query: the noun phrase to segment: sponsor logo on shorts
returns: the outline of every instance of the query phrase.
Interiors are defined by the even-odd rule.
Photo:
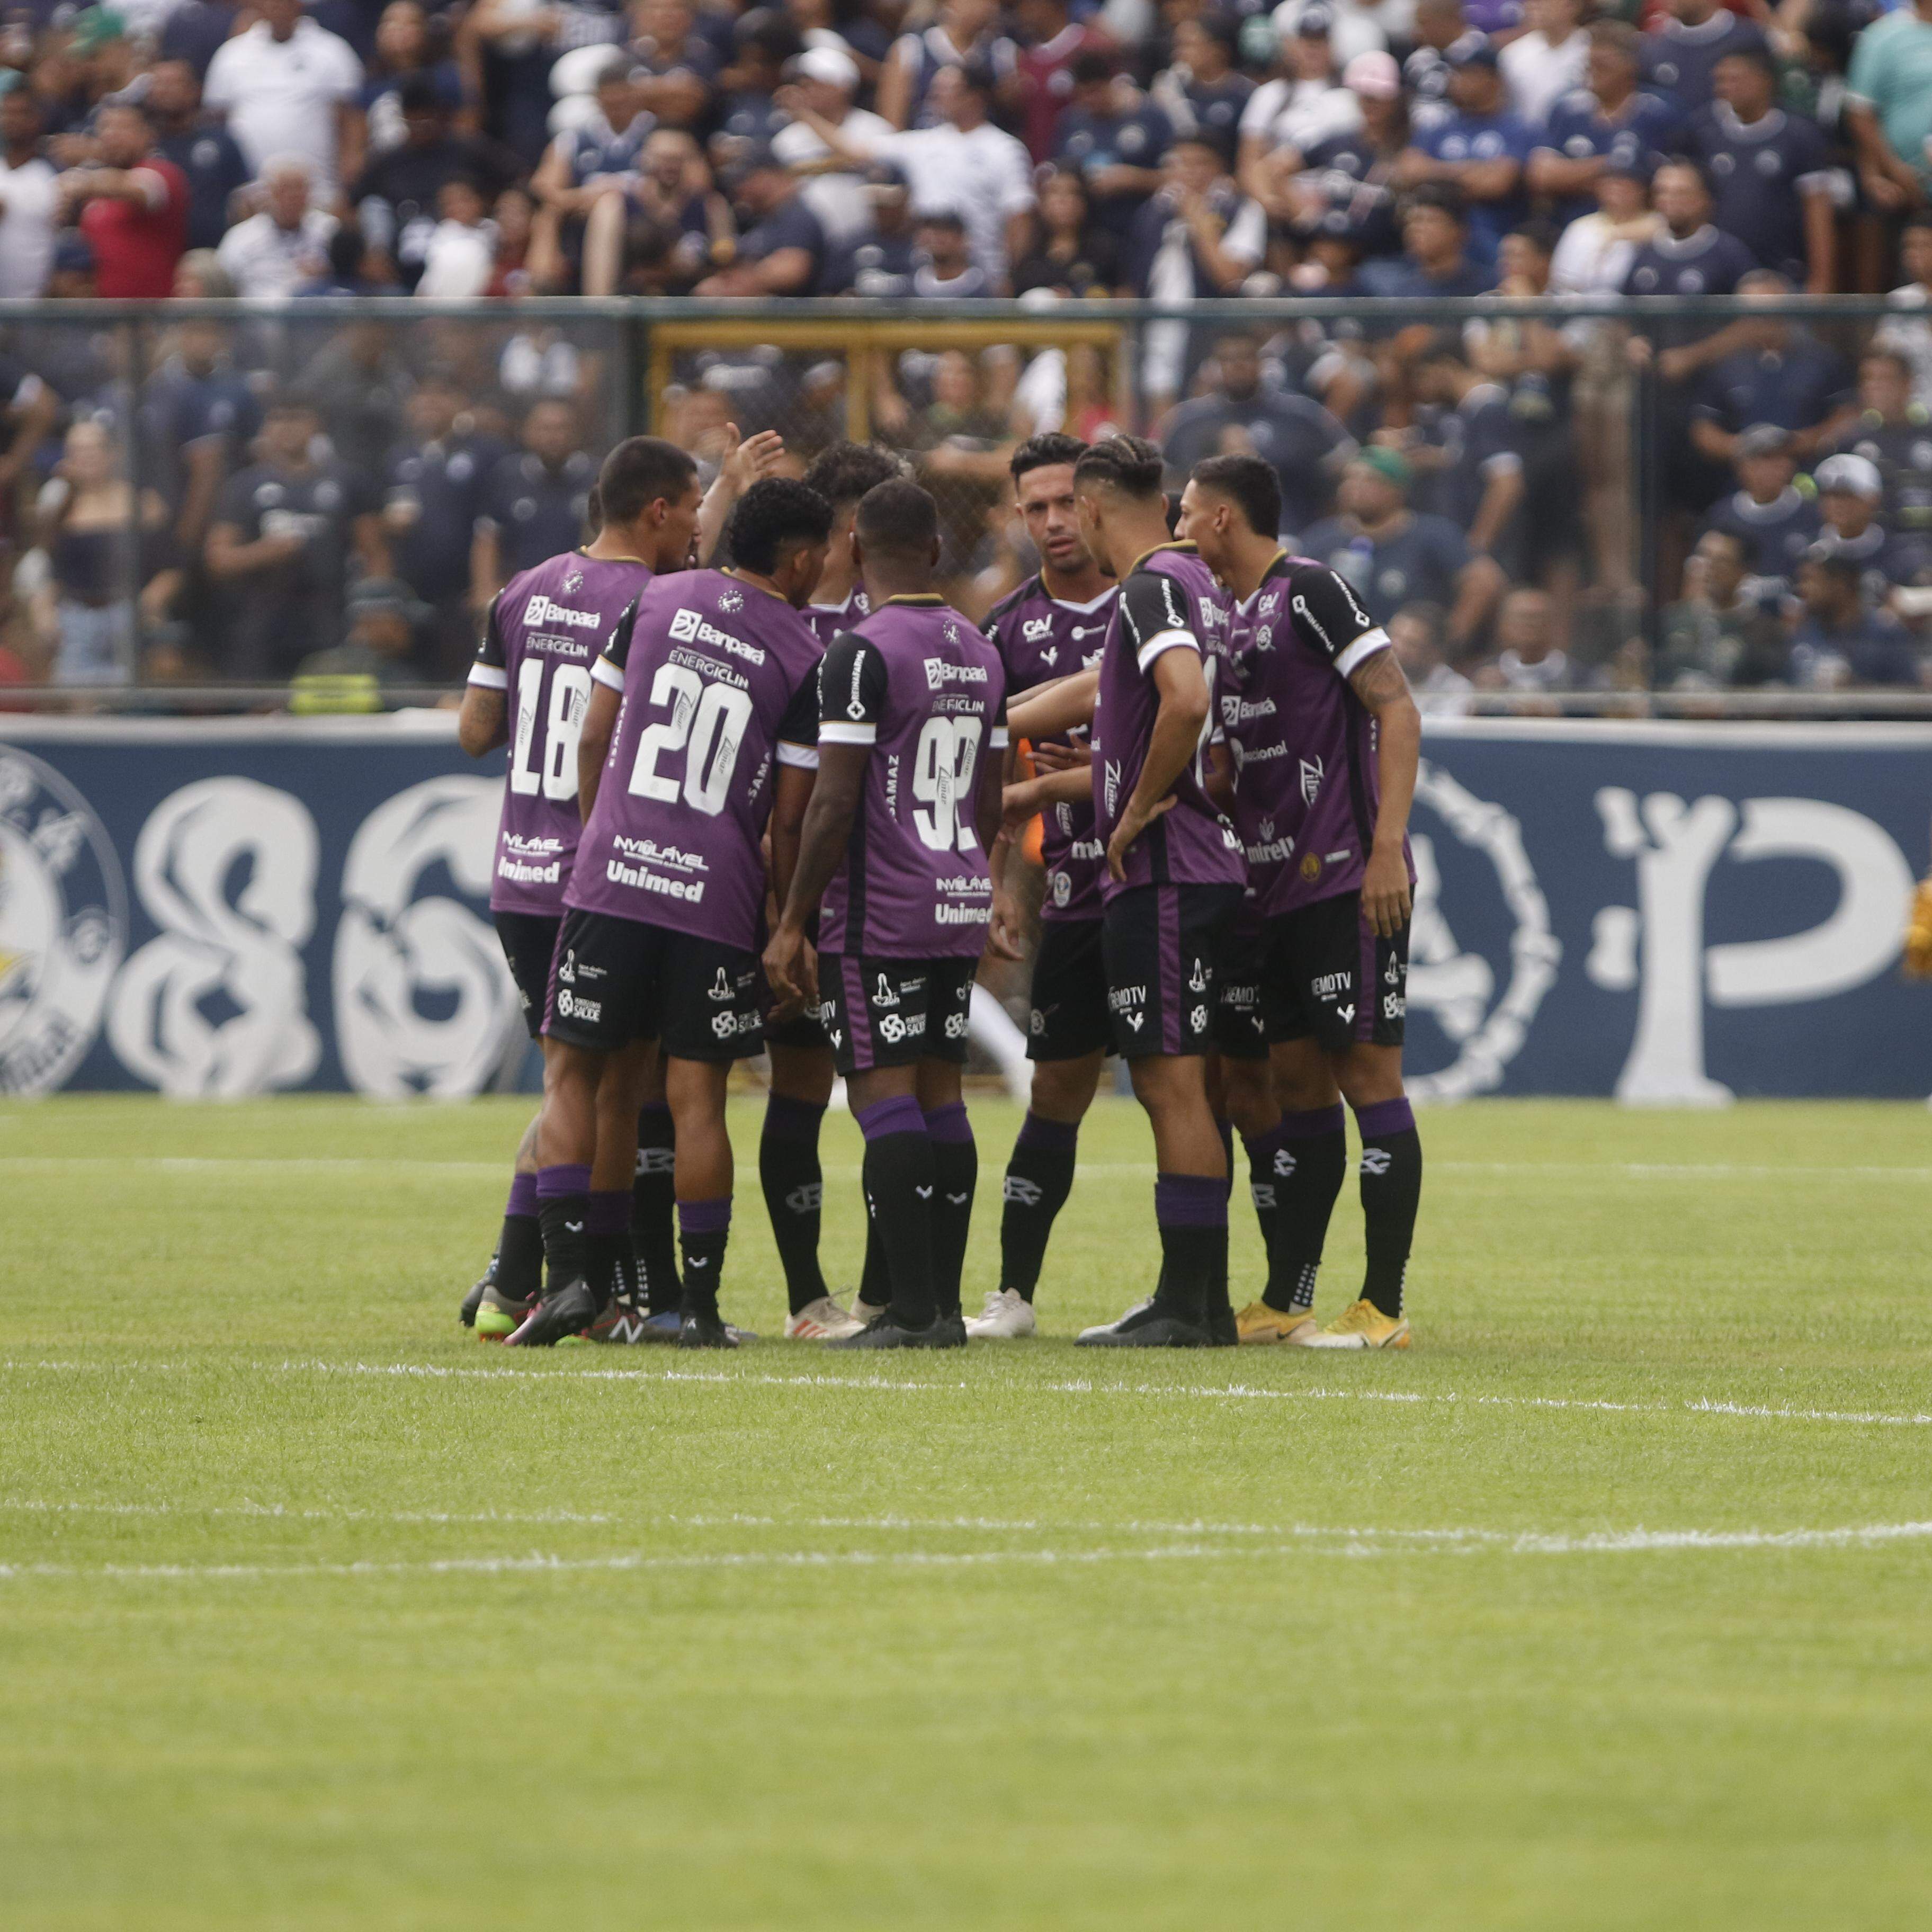
[[[922,1037],[926,1030],[926,1016],[923,1012],[904,1015],[888,1014],[878,1022],[878,1032],[888,1043],[896,1045],[904,1040]]]
[[[888,975],[882,971],[878,976],[876,988],[872,995],[871,1004],[879,1009],[896,1007],[899,1003],[898,994],[892,988]]]
[[[1311,992],[1316,998],[1331,1000],[1339,996],[1352,991],[1353,972],[1346,970],[1316,976],[1311,980]]]
[[[736,998],[736,991],[730,976],[723,967],[717,968],[715,980],[708,991],[708,997],[715,1002],[729,1003]]]
[[[1402,994],[1390,993],[1384,995],[1382,1000],[1382,1015],[1384,1020],[1393,1021],[1404,1018],[1406,1012],[1406,998]]]
[[[1197,1005],[1191,1010],[1190,1018],[1190,1029],[1196,1034],[1204,1032],[1208,1027],[1209,1018],[1208,1010],[1205,1005]]]
[[[1046,1029],[1047,1014],[1037,1006],[1030,1010],[1029,1024],[1029,1033],[1036,1038],[1043,1036]]]
[[[556,999],[556,1009],[559,1016],[567,1018],[574,1018],[592,1024],[601,1021],[602,1001],[586,999],[567,988],[560,989]]]
[[[947,1040],[958,1040],[967,1036],[970,1023],[969,1013],[962,1012],[948,1015],[944,1023],[944,1034]]]
[[[714,1034],[722,1040],[754,1031],[760,1024],[756,1012],[748,1010],[734,1014],[720,1012],[712,1016],[711,1026]]]

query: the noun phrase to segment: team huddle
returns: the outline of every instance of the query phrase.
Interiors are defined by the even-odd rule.
[[[1336,572],[1282,550],[1279,478],[1258,458],[1210,458],[1172,506],[1154,444],[1051,434],[1022,444],[1010,468],[1040,569],[976,626],[934,593],[940,534],[935,503],[884,449],[835,445],[798,480],[775,475],[776,437],[744,446],[701,498],[693,460],[669,442],[633,437],[604,463],[591,541],[511,580],[491,606],[460,722],[465,749],[510,748],[490,904],[544,1071],[542,1104],[520,1148],[497,1251],[461,1310],[479,1334],[521,1347],[587,1340],[728,1348],[745,1339],[720,1308],[735,1183],[725,1096],[736,1060],[770,1054],[759,1174],[787,1283],[786,1336],[850,1349],[944,1347],[1035,1334],[1034,1294],[1107,1054],[1124,1059],[1155,1140],[1159,1280],[1126,1314],[1078,1337],[1090,1346],[1408,1346],[1402,1292],[1420,1192],[1421,1150],[1401,1075],[1412,872],[1406,841],[1420,722],[1388,640]],[[1031,1100],[1004,1178],[1000,1280],[970,1319],[962,1294],[979,1157],[961,1084],[980,958],[1024,956],[1009,862],[1038,816],[1046,881],[1030,995]],[[862,1134],[866,1258],[849,1306],[828,1288],[820,1264],[820,1126],[838,1077]],[[1360,1296],[1324,1328],[1313,1310],[1326,1230],[1348,1169],[1344,1101],[1357,1116],[1367,1265]],[[1227,1218],[1238,1130],[1267,1256],[1267,1282],[1238,1313],[1230,1291]]]

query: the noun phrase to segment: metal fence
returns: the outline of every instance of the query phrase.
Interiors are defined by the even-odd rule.
[[[948,594],[976,614],[1034,565],[1001,478],[1006,451],[1035,429],[1144,430],[1168,441],[1176,488],[1202,455],[1250,448],[1274,460],[1286,487],[1285,536],[1334,561],[1405,636],[1442,709],[1710,715],[1932,713],[1920,674],[1932,589],[1932,322],[1924,312],[1860,298],[1618,302],[1236,300],[1169,310],[1142,304],[545,302],[454,305],[408,301],[0,304],[0,541],[8,592],[0,640],[0,704],[154,710],[375,708],[434,701],[460,680],[481,606],[508,573],[577,539],[597,461],[620,436],[650,430],[692,448],[709,476],[728,431],[778,428],[800,466],[839,436],[872,437],[904,452],[943,506]],[[1812,473],[1834,449],[1864,456],[1880,474],[1882,548],[1826,520]],[[1861,560],[1857,614],[1822,612],[1803,568],[1818,543]],[[1352,454],[1370,449],[1398,506],[1371,529],[1342,479]],[[1887,644],[1882,680],[1861,658],[1814,647],[1835,623]],[[1712,525],[1732,532],[1733,572],[1696,547]]]

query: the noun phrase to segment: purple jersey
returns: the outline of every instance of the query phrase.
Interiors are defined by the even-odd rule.
[[[1139,780],[1160,700],[1151,673],[1156,658],[1169,648],[1190,649],[1202,659],[1211,702],[1226,648],[1227,608],[1214,578],[1190,544],[1162,546],[1142,558],[1124,581],[1106,642],[1094,712],[1093,774],[1097,836],[1104,850]],[[1119,884],[1103,874],[1102,897],[1150,884],[1240,884],[1246,878],[1240,840],[1204,790],[1202,761],[1206,731],[1196,757],[1172,787],[1175,806],[1150,823],[1126,852],[1126,879]]]
[[[774,763],[815,764],[817,640],[800,614],[784,602],[722,571],[700,569],[658,578],[623,616],[592,670],[596,680],[625,694],[566,903],[747,949],[753,946],[766,892],[761,841],[772,799]]]
[[[1005,748],[1005,671],[997,650],[972,624],[934,596],[893,598],[827,650],[820,677],[819,743],[866,746],[871,754],[847,853],[823,898],[820,950],[882,958],[976,957],[983,949],[991,910],[991,880],[975,823],[982,757]]]
[[[864,620],[870,613],[870,605],[863,587],[855,586],[842,604],[808,604],[800,613],[818,638],[821,650],[829,649],[836,636]]]
[[[1112,585],[1097,598],[1084,605],[1060,602],[1048,595],[1042,578],[1036,574],[992,609],[984,628],[999,649],[1007,672],[1009,699],[1044,683],[1099,662],[1118,590]],[[1091,804],[1054,805],[1042,816],[1042,854],[1047,886],[1040,913],[1043,920],[1100,918],[1105,848],[1096,837]]]
[[[1338,573],[1315,560],[1277,554],[1253,596],[1236,608],[1231,631],[1231,688],[1221,692],[1219,711],[1238,772],[1232,814],[1250,871],[1246,911],[1265,919],[1360,887],[1379,798],[1375,718],[1347,682],[1358,667],[1391,643]]]
[[[470,677],[471,684],[506,692],[510,754],[489,899],[491,910],[554,918],[560,915],[580,838],[577,745],[590,696],[592,663],[627,607],[652,579],[650,568],[634,560],[598,559],[568,551],[514,577],[493,602]]]

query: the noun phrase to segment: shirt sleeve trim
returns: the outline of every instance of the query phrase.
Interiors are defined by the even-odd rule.
[[[1010,743],[1010,735],[1008,729],[1005,725],[996,725],[992,728],[988,738],[989,748],[994,749],[1005,749]]]
[[[600,656],[591,664],[591,675],[593,680],[620,693],[625,688],[625,672],[611,663],[608,658]]]
[[[820,744],[826,742],[871,746],[876,742],[878,728],[875,723],[834,721],[824,723],[820,726]]]
[[[1346,678],[1370,657],[1381,650],[1392,648],[1392,641],[1385,630],[1378,627],[1362,634],[1341,652],[1335,662],[1338,673]]]
[[[482,688],[501,691],[507,690],[508,680],[507,671],[503,668],[479,664],[471,666],[467,680],[470,684]]]
[[[1201,655],[1200,644],[1192,632],[1184,629],[1172,629],[1156,633],[1142,644],[1138,653],[1137,663],[1143,674],[1148,671],[1156,658],[1168,649],[1185,645]]]
[[[816,770],[820,761],[816,746],[802,746],[780,740],[776,750],[777,761],[781,766]]]

